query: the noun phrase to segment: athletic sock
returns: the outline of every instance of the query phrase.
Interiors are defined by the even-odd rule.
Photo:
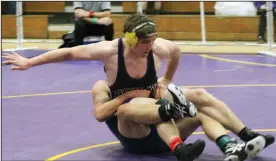
[[[181,138],[179,137],[175,137],[170,141],[169,146],[172,152],[174,152],[176,147],[180,144],[184,143],[183,142]]]
[[[227,144],[227,143],[232,142],[231,138],[227,135],[223,135],[221,136],[216,139],[216,143],[219,147],[224,154],[226,149],[227,148],[225,148]]]
[[[244,127],[238,134],[239,137],[244,141],[248,141],[256,137],[257,135],[258,134],[254,132],[250,129],[246,127]]]

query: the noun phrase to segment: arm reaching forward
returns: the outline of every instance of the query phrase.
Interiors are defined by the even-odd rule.
[[[49,63],[60,62],[70,60],[103,60],[107,58],[117,51],[116,46],[113,46],[113,41],[101,41],[103,42],[95,43],[96,44],[83,45],[70,48],[65,48],[52,50],[35,57],[29,59],[19,55],[19,54],[14,52],[11,54],[4,53],[2,57],[6,60],[1,63],[5,64],[10,64],[14,65],[10,68],[13,70],[25,70],[31,67],[35,66]]]

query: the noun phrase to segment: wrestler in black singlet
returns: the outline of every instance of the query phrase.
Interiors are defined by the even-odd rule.
[[[148,54],[147,59],[147,69],[146,73],[142,78],[138,79],[130,77],[127,72],[125,65],[124,56],[124,48],[123,44],[122,39],[119,39],[118,43],[118,68],[117,73],[116,80],[112,86],[110,86],[111,94],[111,100],[122,94],[128,91],[139,89],[147,89],[152,91],[156,89],[157,83],[157,78],[152,51]],[[146,137],[141,139],[134,139],[125,137],[121,135],[118,129],[118,123],[117,116],[113,116],[107,120],[106,123],[114,135],[119,139],[121,143],[128,152],[139,153],[157,153],[166,152],[170,151],[169,147],[163,141],[158,134],[155,126],[151,126],[151,130],[150,134]]]

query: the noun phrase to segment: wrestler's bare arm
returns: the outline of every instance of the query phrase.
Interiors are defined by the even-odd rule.
[[[14,69],[21,70],[25,70],[31,67],[48,63],[59,62],[69,60],[102,60],[104,61],[117,52],[117,42],[118,41],[115,40],[111,41],[103,41],[98,43],[86,45],[83,45],[70,48],[65,48],[52,50],[35,57],[28,59],[23,57],[16,53],[12,54],[2,54],[5,56],[1,56],[7,60],[2,63],[6,64],[10,64],[14,65]]]
[[[50,51],[34,58],[30,59],[30,63],[32,66],[46,63],[62,61],[69,60],[100,60],[104,59],[110,55],[111,55],[113,49],[110,41],[103,41],[98,43],[86,45],[76,46],[77,47],[59,49]]]
[[[115,114],[120,105],[124,104],[127,100],[137,97],[148,97],[150,91],[146,90],[136,90],[128,92],[125,93],[111,100],[110,97],[110,90],[106,81],[99,81],[93,86],[92,90],[92,94],[94,109],[94,114],[96,118],[99,122],[105,121],[107,119],[111,116]]]
[[[166,67],[165,73],[163,77],[160,79],[164,79],[161,81],[166,81],[167,83],[171,82],[176,71],[178,66],[181,54],[181,50],[180,49],[177,45],[172,42],[168,40],[162,39],[157,39],[157,41],[156,42],[159,49],[156,53],[161,59],[165,59],[167,64]]]
[[[94,86],[92,89],[92,94],[94,109],[94,114],[96,118],[99,122],[102,122],[109,118],[111,116],[115,114],[119,106],[123,104],[125,101],[129,99],[130,98],[126,95],[128,94],[123,94],[111,100],[110,96],[109,95],[110,91],[107,83],[103,81],[98,81]]]
[[[166,41],[166,46],[168,46],[169,52],[169,56],[168,54],[166,69],[165,71],[164,78],[170,81],[172,81],[174,75],[176,71],[179,64],[179,63],[181,52],[180,48],[178,47],[170,41]]]

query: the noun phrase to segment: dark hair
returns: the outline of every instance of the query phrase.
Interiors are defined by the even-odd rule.
[[[135,31],[136,35],[138,38],[145,37],[149,34],[155,33],[156,31],[156,26],[149,23],[154,23],[154,22],[146,16],[140,13],[136,13],[128,17],[124,24],[123,32],[125,33],[128,32],[132,32],[133,29],[138,26],[144,23],[147,23],[148,21],[148,24],[147,24],[136,30]]]

